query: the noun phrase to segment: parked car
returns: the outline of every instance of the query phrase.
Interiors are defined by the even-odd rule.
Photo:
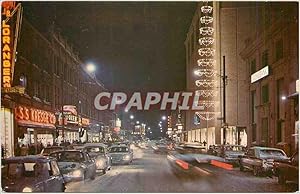
[[[167,143],[163,143],[159,142],[158,143],[154,143],[156,144],[152,146],[153,152],[159,154],[165,154],[169,152],[170,151],[170,147]]]
[[[299,156],[298,152],[295,152],[291,158],[285,161],[274,161],[274,175],[278,177],[278,183],[281,184],[285,184],[287,180],[288,181],[292,181],[298,184],[299,182]]]
[[[64,179],[61,173],[55,158],[48,158],[44,156],[37,155],[31,156],[25,156],[13,157],[6,159],[2,160],[2,167],[1,171],[2,175],[1,178],[3,191],[8,192],[63,192],[65,189],[65,184]]]
[[[133,157],[133,152],[130,148],[129,146],[123,145],[114,145],[116,146],[111,146],[109,149],[109,155],[111,158],[112,165],[113,164],[128,164],[132,163]]]
[[[85,179],[89,178],[93,180],[94,178],[95,180],[96,172],[96,165],[94,160],[90,157],[88,153],[84,151],[74,150],[63,150],[65,151],[60,151],[54,152],[50,154],[50,157],[53,157],[57,159],[58,165],[63,175],[66,182],[77,181],[85,180]]]
[[[226,161],[234,165],[238,165],[239,163],[239,158],[243,156],[244,155],[246,151],[246,147],[245,147],[241,145],[222,145],[221,148],[221,157],[225,158]]]
[[[208,150],[207,153],[211,155],[220,156],[221,156],[221,145],[217,144],[215,145],[210,145]]]
[[[40,154],[44,156],[49,156],[49,154],[56,151],[60,151],[66,149],[62,146],[48,146],[50,147],[43,148]]]
[[[201,177],[212,178],[216,176],[216,172],[218,167],[215,167],[215,165],[220,166],[226,166],[223,168],[232,168],[232,165],[226,163],[225,159],[221,157],[210,155],[208,155],[203,147],[192,145],[180,145],[176,147],[174,151],[170,151],[167,156],[167,160],[172,172],[179,178],[196,178]]]
[[[108,154],[107,147],[105,144],[101,143],[88,143],[84,145],[83,151],[86,151],[90,156],[90,157],[94,159],[96,163],[96,166],[97,170],[101,170],[105,175],[106,171],[111,169],[111,158]]]
[[[262,174],[266,174],[270,176],[274,173],[273,172],[274,160],[281,161],[287,160],[288,158],[283,150],[275,148],[264,147],[260,147],[256,146],[255,147],[251,147],[245,154],[244,156],[241,156],[239,162],[241,171],[244,171],[245,168],[253,171],[254,176],[258,176]]]

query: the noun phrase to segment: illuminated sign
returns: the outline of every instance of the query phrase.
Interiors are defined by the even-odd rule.
[[[4,16],[9,17],[11,16],[11,10],[13,10],[16,6],[16,2],[12,1],[3,1],[2,4],[3,12],[2,10],[2,15],[6,15]]]
[[[87,126],[90,125],[90,120],[86,118],[81,118],[81,122],[83,126]]]
[[[11,37],[11,32],[10,25],[5,23],[5,21],[2,21],[2,85],[4,88],[8,88],[11,87],[12,81],[12,60]]]
[[[64,112],[70,112],[74,115],[78,115],[77,114],[76,106],[72,105],[64,105],[63,108]]]
[[[2,88],[1,91],[3,93],[13,93],[24,94],[25,92],[25,87],[17,86],[13,87]]]
[[[267,66],[263,68],[251,75],[251,83],[253,83],[269,75],[269,66]]]
[[[52,113],[47,111],[31,108],[24,106],[23,106],[20,105],[15,108],[15,117],[17,121],[18,124],[28,126],[46,127],[49,128],[55,128],[56,119],[55,114]]]

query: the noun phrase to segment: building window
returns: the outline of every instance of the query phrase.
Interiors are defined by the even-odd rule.
[[[194,28],[192,29],[191,40],[191,50],[192,54],[194,50],[194,46],[195,44],[194,39],[195,33]]]
[[[268,84],[263,86],[262,87],[262,102],[263,104],[269,102],[269,89]]]
[[[284,121],[282,120],[278,120],[277,125],[277,143],[280,142],[284,142],[284,131],[285,133],[284,125]]]
[[[256,111],[255,107],[256,103],[256,91],[252,91],[251,94],[251,115],[252,131],[252,140],[253,142],[256,141]]]
[[[268,50],[265,50],[262,54],[262,68],[269,65],[268,62]]]
[[[283,40],[281,39],[277,41],[276,40],[275,48],[276,46],[276,51],[275,55],[276,57],[276,61],[281,60],[279,59],[283,58]]]
[[[253,59],[250,64],[251,74],[255,73],[256,71],[256,59]]]
[[[256,124],[252,124],[252,142],[255,142],[256,140]]]
[[[255,108],[256,98],[255,97],[256,93],[257,92],[253,91],[251,93],[251,120],[252,124],[255,123]]]
[[[261,132],[261,143],[263,146],[267,146],[268,144],[268,140],[267,142],[268,138],[268,118],[264,118],[262,119],[262,123],[261,127],[262,125]]]

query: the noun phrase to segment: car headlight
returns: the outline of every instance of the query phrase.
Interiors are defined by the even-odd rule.
[[[103,166],[105,162],[104,161],[103,159],[98,159],[96,162],[96,166],[101,167]]]
[[[79,170],[75,170],[70,173],[72,176],[77,177],[81,177],[83,175],[82,171],[78,169]]]
[[[23,192],[32,192],[32,188],[28,187],[24,187],[22,191]]]
[[[123,159],[126,160],[130,160],[130,155],[127,155],[123,156]]]

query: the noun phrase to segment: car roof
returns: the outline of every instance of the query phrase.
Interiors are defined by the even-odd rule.
[[[44,163],[42,162],[47,162],[54,159],[54,158],[44,156],[40,155],[29,155],[27,156],[20,156],[12,157],[5,159],[5,162],[12,163],[31,163],[40,162]]]
[[[62,146],[49,146],[42,149],[47,149],[60,148],[64,149],[64,147]]]
[[[79,152],[83,153],[85,151],[79,150],[57,150],[59,151],[55,151],[50,154],[56,153],[65,152]]]
[[[128,145],[113,145],[109,148],[118,147],[124,147],[128,148]]]
[[[271,150],[284,151],[281,149],[269,147],[253,146],[255,147],[251,147],[250,149],[254,149],[263,150]]]
[[[107,147],[108,146],[103,143],[87,143],[83,146],[86,147],[99,146],[103,147]]]

